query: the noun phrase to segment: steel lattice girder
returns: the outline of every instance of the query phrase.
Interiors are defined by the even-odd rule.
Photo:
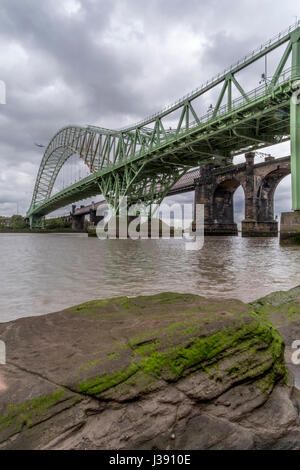
[[[263,48],[203,87],[164,111],[133,126],[115,131],[92,126],[85,127],[71,126],[61,129],[51,140],[42,159],[35,186],[31,206],[26,216],[42,216],[72,202],[102,193],[109,202],[115,204],[119,196],[126,195],[133,200],[159,201],[172,186],[189,168],[209,163],[218,164],[224,158],[241,153],[245,150],[257,149],[287,140],[290,136],[291,96],[295,80],[300,79],[300,67],[295,58],[295,44],[299,45],[300,29],[298,24],[284,35],[280,36]],[[243,89],[237,79],[235,74],[280,46],[287,43],[271,81],[247,93]],[[77,153],[89,167],[92,174],[51,197],[55,180],[60,170],[69,157]],[[222,87],[213,109],[204,116],[198,116],[192,102],[218,85],[224,83]],[[175,110],[178,114],[176,127],[166,130],[164,122]],[[234,86],[241,95],[238,99],[232,100],[232,90]],[[292,67],[284,70],[291,53],[293,56]],[[225,98],[227,104],[221,105]],[[298,173],[294,178],[299,179]]]

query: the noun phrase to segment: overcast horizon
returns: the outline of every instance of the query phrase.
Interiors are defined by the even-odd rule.
[[[34,183],[44,150],[35,144],[45,145],[60,128],[70,124],[97,125],[108,128],[116,128],[133,123],[175,101],[236,61],[296,21],[300,1],[292,0],[285,2],[265,0],[222,1],[182,0],[112,0],[0,0],[0,65],[0,79],[5,82],[7,90],[7,105],[0,105],[0,217],[18,213],[25,214],[30,204]],[[275,215],[291,209],[290,177],[286,177],[277,188],[275,199]],[[237,222],[243,218],[243,195],[240,187],[235,197]],[[265,150],[276,157],[289,155],[289,143]],[[191,202],[192,194],[175,197],[176,201]]]

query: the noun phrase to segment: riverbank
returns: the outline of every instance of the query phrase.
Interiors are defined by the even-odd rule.
[[[133,298],[121,297],[90,302],[48,315],[21,319],[0,325],[0,338],[7,344],[7,364],[0,366],[0,448],[8,449],[211,449],[300,448],[299,410],[297,403],[298,394],[293,385],[290,345],[294,339],[300,338],[300,287],[283,294],[277,293],[250,304],[235,300],[223,300],[208,299],[196,295],[167,293]],[[284,360],[284,340],[287,346]]]

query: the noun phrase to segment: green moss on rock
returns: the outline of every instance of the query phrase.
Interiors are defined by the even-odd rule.
[[[125,383],[129,386],[128,379],[141,391],[142,387],[139,381],[147,376],[146,384],[154,384],[158,380],[176,381],[195,370],[201,370],[209,374],[210,368],[218,369],[217,363],[226,357],[247,352],[248,358],[240,363],[234,361],[226,373],[242,379],[258,377],[268,373],[274,384],[285,377],[284,352],[284,345],[283,341],[271,323],[265,318],[261,319],[255,311],[250,311],[248,321],[235,321],[228,327],[223,328],[213,334],[203,337],[199,336],[199,330],[193,326],[188,329],[182,330],[181,335],[176,338],[178,344],[172,344],[168,347],[163,340],[167,337],[166,332],[170,331],[170,324],[165,330],[161,330],[160,340],[154,339],[140,343],[136,340],[132,342],[130,346],[133,350],[129,366],[123,369],[100,375],[79,383],[78,387],[81,392],[90,395],[97,396],[106,391]],[[190,338],[186,339],[186,334],[193,334]],[[273,374],[269,374],[269,369],[273,369]],[[220,380],[219,374],[216,380]]]
[[[32,427],[35,421],[40,420],[43,416],[47,414],[50,408],[62,400],[65,392],[63,388],[59,388],[57,391],[50,395],[41,396],[24,403],[18,405],[10,404],[7,405],[6,409],[0,418],[0,431],[10,426],[14,427],[16,432],[20,432],[24,425],[28,428]]]
[[[300,298],[300,286],[298,286],[294,288],[287,291],[279,291],[269,294],[268,295],[253,302],[252,305],[256,307],[259,306],[269,306],[267,305],[276,306],[284,306],[284,305],[294,301],[298,298]]]
[[[95,377],[79,383],[79,391],[85,394],[97,396],[102,392],[119,384],[123,382],[136,373],[139,367],[133,362],[128,368],[122,369],[115,372],[111,374],[104,374],[98,377]]]

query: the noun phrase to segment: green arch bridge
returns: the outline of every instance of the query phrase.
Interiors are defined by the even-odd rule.
[[[300,210],[300,105],[300,40],[300,27],[298,22],[210,81],[172,105],[134,125],[117,130],[94,127],[67,126],[57,132],[48,145],[42,158],[35,185],[31,204],[27,214],[32,228],[43,227],[45,215],[70,203],[100,194],[117,209],[120,196],[127,196],[131,204],[142,200],[148,204],[160,203],[173,186],[189,169],[208,164],[218,165],[230,161],[238,154],[291,140],[291,161],[293,210]],[[273,52],[277,53],[277,64],[271,77],[263,76],[263,84],[249,92],[245,91],[238,76],[239,72],[247,72],[256,61],[267,57]],[[89,176],[52,195],[55,180],[66,161],[74,154],[78,155],[90,169]],[[215,102],[204,115],[198,109],[198,102],[207,100],[208,93],[214,93]]]

